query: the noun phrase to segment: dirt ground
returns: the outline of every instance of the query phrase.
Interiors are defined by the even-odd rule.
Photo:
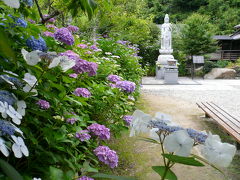
[[[200,121],[202,121],[201,115],[202,117],[204,114],[197,106],[197,105],[190,102],[175,98],[157,95],[151,95],[143,92],[142,97],[145,104],[145,111],[153,116],[156,112],[160,112],[170,114],[172,117],[173,122],[174,122],[185,128],[192,128],[198,130],[204,130],[206,125]],[[145,154],[146,162],[142,164],[137,167],[137,175],[140,180],[158,180],[161,178],[156,173],[151,170],[151,166],[156,165],[162,165],[163,163],[160,156],[161,152],[160,148],[158,145],[147,143],[142,141],[138,141],[135,145],[135,153]],[[222,180],[225,178],[220,173],[211,167],[207,166],[203,167],[192,167],[178,164],[174,166],[173,170],[177,175],[179,180]],[[198,153],[198,150],[194,150],[194,153]]]

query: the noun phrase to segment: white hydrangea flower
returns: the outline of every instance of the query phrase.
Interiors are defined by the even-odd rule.
[[[63,71],[64,72],[65,72],[74,66],[75,66],[76,62],[75,61],[70,59],[66,56],[59,56],[61,57],[60,62],[60,64],[59,64],[61,67]]]
[[[112,53],[110,52],[105,52],[106,55],[112,55]]]
[[[139,133],[145,133],[149,132],[149,128],[147,127],[149,122],[152,118],[150,115],[146,114],[143,112],[139,110],[135,110],[137,111],[134,111],[133,116],[133,120],[131,121],[130,128],[131,128],[130,133],[130,137],[134,136]]]
[[[41,178],[38,178],[34,177],[33,180],[41,180]]]
[[[5,102],[0,101],[0,112],[3,118],[7,118],[7,116],[8,104],[9,103]]]
[[[0,136],[0,150],[7,158],[9,156],[9,152],[6,145],[5,146],[5,142]]]
[[[18,125],[21,124],[22,115],[17,112],[11,105],[8,105],[8,109],[6,111],[7,114],[11,117],[13,122]]]
[[[23,81],[24,80],[26,82],[32,87],[36,84],[37,86],[36,82],[37,84],[37,78],[29,73],[25,73]]]
[[[19,0],[2,0],[5,4],[9,6],[10,7],[19,9],[18,8],[20,7],[20,3]]]
[[[13,135],[11,136],[15,143],[12,145],[12,149],[16,158],[20,158],[24,155],[27,156],[29,156],[29,152],[28,149],[25,144],[22,138],[21,137],[17,137]]]
[[[14,86],[14,83],[13,83],[7,79],[2,75],[0,76],[1,78],[2,79],[9,84],[13,86]],[[8,77],[10,76],[6,75],[4,75]]]
[[[164,145],[165,149],[169,152],[175,152],[176,155],[182,156],[186,157],[190,155],[192,147],[193,147],[194,141],[192,138],[190,138],[186,130],[178,130],[180,131],[176,131],[171,134],[167,136],[166,137],[164,141]]]
[[[114,55],[110,57],[115,58],[119,59],[121,57],[119,56]]]
[[[226,143],[222,143],[218,135],[212,135],[210,132],[205,142],[205,144],[201,146],[202,148],[201,152],[202,154],[209,162],[222,167],[226,167],[229,166],[236,152],[236,147],[233,145]]]
[[[42,60],[40,58],[38,54],[38,53],[42,51],[37,50],[30,52],[30,53],[23,48],[21,51],[22,54],[24,58],[28,65],[34,66],[35,65]]]
[[[17,101],[17,111],[20,115],[25,116],[25,113],[26,105],[25,101],[21,100],[22,101]]]
[[[155,140],[159,141],[159,136],[156,132],[160,129],[156,128],[152,128],[149,133],[149,137]]]
[[[37,90],[36,89],[32,89],[35,84],[37,85],[38,84],[37,82],[37,78],[29,73],[27,73],[24,75],[24,79],[23,80],[28,83],[23,87],[23,91],[26,92],[30,92],[30,91],[37,94]]]
[[[50,64],[49,64],[48,68],[50,68],[50,69],[55,67],[59,65],[61,57],[61,56],[54,58]]]

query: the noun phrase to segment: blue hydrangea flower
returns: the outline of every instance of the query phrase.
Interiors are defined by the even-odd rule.
[[[187,129],[188,134],[191,138],[195,140],[196,144],[197,143],[203,144],[206,140],[208,136],[206,133],[200,132],[190,128]]]
[[[9,75],[0,75],[0,84],[3,83],[5,83],[5,80],[3,79],[5,79],[11,82],[18,87],[23,87],[23,83],[17,78],[8,76]]]
[[[0,135],[2,136],[7,135],[12,136],[10,135],[14,135],[15,131],[15,130],[14,126],[9,123],[8,121],[0,120]]]
[[[6,102],[10,105],[11,105],[15,104],[17,100],[15,100],[17,99],[13,96],[14,95],[9,92],[5,90],[0,90],[0,101],[5,102]]]
[[[22,0],[22,2],[26,4],[28,6],[32,7],[34,3],[33,0]]]
[[[27,39],[26,43],[29,48],[33,50],[47,51],[47,46],[45,41],[40,35],[39,39],[37,39],[33,36],[31,36],[31,37]]]
[[[16,21],[17,24],[15,25],[26,28],[28,24],[27,23],[26,21],[20,18],[17,18]]]

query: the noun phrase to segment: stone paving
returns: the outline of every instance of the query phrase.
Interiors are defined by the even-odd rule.
[[[236,117],[240,118],[240,80],[210,80],[196,79],[192,80],[191,78],[179,78],[179,85],[164,85],[162,80],[157,80],[153,77],[144,77],[142,81],[142,89],[141,87],[142,92],[163,96],[170,96],[180,98],[194,103],[202,101],[208,101],[213,102],[217,104],[223,108]]]

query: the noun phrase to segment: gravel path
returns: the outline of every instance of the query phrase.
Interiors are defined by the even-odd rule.
[[[237,117],[240,118],[240,80],[194,80],[191,84],[191,80],[187,78],[181,78],[181,85],[155,85],[151,85],[154,78],[148,78],[143,79],[142,92],[150,94],[157,95],[175,97],[194,103],[201,101],[208,101],[213,102],[217,104],[228,111],[228,112]],[[186,84],[183,83],[186,82]]]

